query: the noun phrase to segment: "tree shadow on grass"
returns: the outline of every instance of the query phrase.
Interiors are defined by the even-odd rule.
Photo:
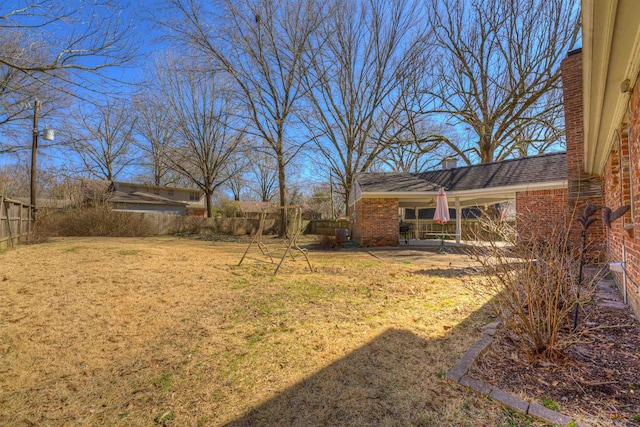
[[[452,267],[448,268],[420,269],[412,274],[446,278],[469,276],[481,276],[484,274],[481,268],[479,267],[455,268]]]
[[[483,399],[444,379],[444,373],[456,363],[464,351],[478,339],[481,325],[488,320],[486,305],[473,313],[462,322],[435,339],[425,339],[408,330],[398,329],[388,329],[366,344],[270,399],[248,411],[245,415],[226,424],[230,427],[253,426],[275,426],[382,425],[386,426],[425,425],[474,425],[477,417],[496,417],[495,407]]]

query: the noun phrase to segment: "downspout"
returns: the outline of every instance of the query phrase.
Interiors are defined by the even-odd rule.
[[[626,305],[627,303],[627,272],[626,267],[627,263],[626,254],[626,243],[625,238],[626,230],[625,219],[623,216],[623,226],[621,232],[621,244],[622,266],[623,284],[622,282],[623,290],[623,300]],[[623,169],[623,155],[622,150],[621,135],[618,129],[616,129],[616,134],[618,142],[619,166],[620,200],[620,206],[624,205],[624,199],[623,180],[624,176]],[[632,184],[631,173],[631,151],[629,146],[628,152],[629,154],[629,175],[630,185]],[[633,191],[631,185],[630,187],[630,200],[632,217],[633,219]],[[628,136],[628,142],[629,140],[629,134]]]
[[[631,221],[631,225],[635,234],[635,203],[634,198],[633,177],[632,170],[633,172],[632,152],[631,148],[632,134],[633,127],[627,124],[627,134],[628,156],[629,183],[630,201]],[[625,268],[625,272],[624,274],[625,280],[627,275],[626,268],[626,253],[625,251],[623,260]],[[640,294],[640,287],[637,286],[638,294]],[[626,291],[625,293],[625,304],[626,302]]]

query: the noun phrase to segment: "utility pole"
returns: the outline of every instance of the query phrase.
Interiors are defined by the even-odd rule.
[[[32,206],[34,213],[34,219],[37,211],[36,204],[36,190],[37,168],[37,161],[38,130],[38,122],[41,102],[36,98],[35,102],[33,124],[32,154],[31,163],[31,171],[30,194],[30,202]]]

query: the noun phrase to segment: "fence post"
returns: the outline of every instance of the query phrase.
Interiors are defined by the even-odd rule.
[[[10,212],[7,206],[8,206],[9,202],[3,198],[2,208],[3,206],[5,211],[6,217],[6,221],[9,238],[9,240],[11,248],[14,248],[13,236],[11,224],[11,219]]]
[[[19,213],[18,238],[18,242],[19,244],[21,240],[23,235],[23,211],[24,205],[20,203],[19,208]]]
[[[0,193],[0,236],[2,236],[3,221],[4,221],[3,217],[4,201],[4,197],[3,193]],[[8,218],[6,218],[6,221],[8,221]],[[2,243],[4,240],[5,239],[2,239]]]

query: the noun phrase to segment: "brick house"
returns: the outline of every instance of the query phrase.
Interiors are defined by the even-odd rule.
[[[515,200],[516,212],[534,211],[539,213],[546,212],[550,215],[566,211],[567,201],[567,155],[561,152],[537,156],[463,167],[451,167],[441,170],[418,173],[365,173],[357,175],[353,186],[349,209],[352,228],[352,238],[363,246],[398,246],[400,237],[399,226],[403,210],[412,209],[418,212],[434,206],[437,192],[442,186],[447,193],[449,204],[454,209],[451,216],[455,221],[455,238],[458,243],[461,239],[461,224],[465,208],[491,205]]]
[[[640,16],[637,12],[638,0],[599,1],[595,0],[582,0],[582,49],[571,52],[562,63],[569,187],[569,207],[575,205],[580,209],[587,203],[614,208],[629,204],[632,208],[608,230],[599,220],[589,232],[592,242],[604,246],[603,260],[613,264],[612,272],[626,301],[640,315],[640,198],[640,92]]]
[[[399,208],[421,204],[428,206],[434,199],[438,187],[443,186],[456,210],[456,240],[460,239],[460,211],[462,207],[497,202],[508,199],[515,200],[517,213],[530,212],[539,216],[561,211],[570,214],[582,211],[587,203],[615,209],[622,205],[629,205],[631,209],[608,230],[600,220],[589,228],[588,240],[597,260],[608,262],[625,300],[640,316],[640,16],[637,12],[638,0],[620,0],[614,1],[582,0],[582,48],[569,53],[561,65],[564,97],[566,140],[566,154],[556,154],[419,174],[361,174],[356,177],[349,206],[353,238],[364,246],[397,246],[399,242]],[[579,239],[579,229],[573,228],[573,241]],[[465,182],[456,178],[465,175],[471,177]]]

